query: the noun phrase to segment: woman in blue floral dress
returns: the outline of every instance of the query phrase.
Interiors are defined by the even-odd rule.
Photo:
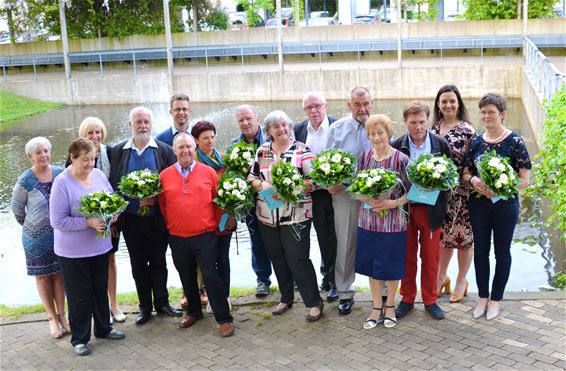
[[[46,310],[49,320],[52,338],[60,338],[70,330],[65,314],[65,296],[64,287],[57,259],[54,250],[53,231],[49,219],[49,200],[53,181],[64,169],[51,165],[51,144],[45,137],[35,137],[28,141],[25,147],[26,155],[34,165],[22,173],[14,186],[12,198],[12,210],[18,223],[23,225],[22,240],[26,258],[27,272],[29,276],[35,276],[39,295]]]

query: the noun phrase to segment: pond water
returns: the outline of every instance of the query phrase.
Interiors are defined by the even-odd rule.
[[[13,305],[40,303],[33,277],[26,276],[25,259],[21,241],[21,228],[16,222],[10,210],[10,201],[12,188],[19,174],[31,166],[24,153],[25,143],[32,137],[40,135],[49,138],[53,146],[53,164],[64,164],[67,146],[76,137],[80,123],[85,116],[98,116],[105,122],[108,132],[106,143],[117,143],[128,137],[130,133],[127,124],[130,105],[109,105],[105,106],[90,106],[68,107],[33,117],[14,124],[0,132],[0,247],[0,304]],[[548,239],[539,239],[540,232],[528,220],[536,209],[528,202],[523,202],[520,222],[517,227],[513,248],[513,264],[508,287],[509,291],[536,290],[539,285],[547,285],[554,272],[554,261],[551,243]],[[217,148],[224,148],[239,131],[234,118],[236,104],[215,103],[211,104],[192,104],[191,122],[206,118],[216,124],[218,137]],[[233,238],[230,255],[232,270],[231,282],[233,287],[250,287],[255,285],[255,276],[251,268],[249,236],[245,224],[239,224],[237,238]],[[520,100],[510,100],[506,125],[521,134],[526,139],[531,157],[535,154],[537,149]],[[116,255],[118,263],[118,292],[135,291],[127,252],[122,240],[120,249]],[[376,101],[374,112],[388,114],[395,122],[395,138],[404,133],[402,122],[402,108],[407,101]],[[304,119],[300,102],[262,102],[256,105],[261,118],[274,109],[284,109],[295,122]],[[149,105],[154,113],[154,134],[169,126],[171,121],[168,112],[168,103]],[[328,105],[330,114],[341,117],[348,113],[345,101],[331,101]],[[169,286],[180,287],[181,283],[168,251]],[[316,268],[321,263],[314,227],[311,234],[311,257]],[[474,126],[479,127],[477,100],[465,100]],[[368,287],[367,277],[356,276],[356,286]],[[471,291],[476,291],[473,267],[468,274]],[[455,278],[457,270],[456,259],[453,259],[448,273]],[[274,274],[271,279],[276,283]]]

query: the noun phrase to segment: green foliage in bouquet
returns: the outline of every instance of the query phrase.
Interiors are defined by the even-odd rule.
[[[146,169],[131,172],[123,176],[120,180],[118,188],[121,193],[130,198],[142,199],[156,196],[161,193],[162,190],[159,175],[155,172]],[[138,214],[143,216],[149,214],[151,208],[147,205],[139,207]]]
[[[217,195],[213,201],[218,204],[220,208],[234,215],[238,221],[244,220],[247,212],[254,206],[254,191],[247,179],[237,173],[224,173],[218,182],[217,191]]]
[[[518,194],[518,184],[520,183],[520,179],[510,164],[508,158],[500,156],[493,150],[483,154],[479,160],[477,166],[478,171],[481,178],[491,192],[495,194],[504,200],[514,197]]]
[[[227,171],[237,173],[247,178],[247,176],[254,161],[255,155],[258,148],[256,144],[247,142],[242,140],[236,143],[235,143],[228,148],[223,158],[223,163]]]
[[[297,168],[289,163],[283,161],[279,161],[273,165],[271,169],[271,175],[273,187],[281,199],[289,203],[295,203],[301,199],[306,186],[306,182],[297,169]]]
[[[312,161],[313,170],[309,175],[312,180],[316,183],[323,186],[329,186],[339,184],[353,177],[356,169],[356,158],[351,154],[339,149],[328,149],[319,153]]]
[[[83,197],[80,202],[80,207],[76,209],[79,213],[87,217],[99,219],[105,221],[107,228],[103,231],[97,233],[97,238],[105,238],[110,236],[109,226],[112,216],[120,213],[126,209],[128,202],[121,196],[119,194],[106,191],[94,192]]]
[[[422,188],[429,190],[449,190],[455,188],[458,182],[458,174],[457,169],[454,163],[444,155],[440,156],[435,156],[428,154],[419,156],[416,162],[410,165],[407,170],[411,182]]]

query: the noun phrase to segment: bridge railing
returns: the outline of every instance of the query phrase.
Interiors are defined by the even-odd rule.
[[[541,52],[530,38],[526,38],[526,56],[525,67],[527,75],[537,93],[540,100],[543,101],[545,100],[550,101],[555,93],[562,88],[563,85],[566,84],[566,75],[560,72],[556,66]]]

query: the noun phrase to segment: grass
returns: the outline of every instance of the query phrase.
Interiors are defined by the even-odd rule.
[[[8,126],[9,123],[20,119],[63,107],[63,104],[37,100],[19,96],[0,90],[0,128],[4,128]]]

